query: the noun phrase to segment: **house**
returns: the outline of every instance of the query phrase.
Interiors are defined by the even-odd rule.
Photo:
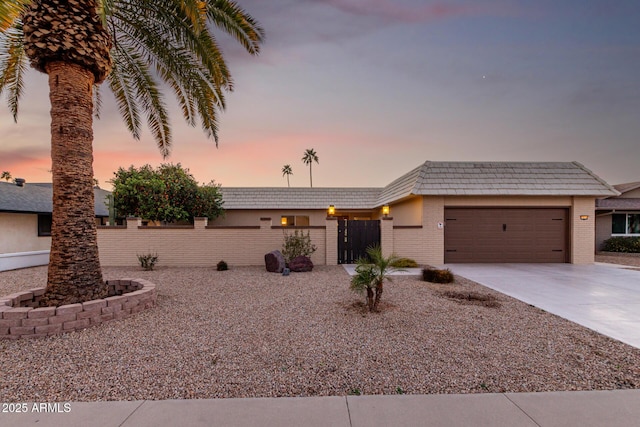
[[[47,265],[49,258],[52,210],[52,183],[32,183],[28,184],[22,179],[17,178],[15,183],[0,182],[0,271],[39,265]],[[99,188],[94,188],[96,219],[98,224],[103,224],[109,215],[106,199],[108,192]]]
[[[209,223],[211,227],[231,227],[256,226],[261,218],[270,220],[273,227],[294,228],[326,227],[327,212],[331,205],[330,216],[340,219],[381,221],[381,226],[387,228],[386,247],[401,256],[411,257],[423,264],[435,264],[469,262],[565,262],[582,264],[593,262],[594,248],[595,198],[617,196],[617,191],[578,162],[436,162],[428,161],[382,188],[222,188],[226,216]],[[328,247],[325,262],[336,263]]]
[[[613,186],[619,194],[596,200],[596,249],[601,250],[605,240],[617,236],[640,236],[640,182],[633,182]]]

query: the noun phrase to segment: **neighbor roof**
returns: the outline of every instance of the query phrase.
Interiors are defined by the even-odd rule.
[[[596,199],[596,205],[597,209],[602,210],[640,210],[640,198],[626,198],[610,197],[612,198]],[[640,182],[633,182],[629,183],[625,183],[612,186],[622,194],[635,190],[640,188]]]
[[[640,182],[633,182],[629,183],[625,183],[612,186],[622,194],[640,188]]]
[[[52,213],[52,183],[27,183],[21,187],[15,184],[6,182],[0,182],[0,211],[11,212],[40,213]],[[107,205],[105,199],[110,192],[99,188],[94,188],[95,206],[95,216],[107,217],[109,214]]]
[[[338,209],[369,209],[373,208],[382,189],[378,188],[317,188],[287,187],[282,188],[272,187],[222,187],[221,190],[224,202],[223,209],[327,209],[331,203]]]
[[[414,195],[498,195],[559,196],[563,195],[604,196],[618,195],[619,192],[581,164],[577,162],[436,162],[428,161],[394,181],[384,188],[376,204],[378,206]]]

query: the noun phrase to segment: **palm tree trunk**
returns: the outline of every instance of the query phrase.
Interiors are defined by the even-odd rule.
[[[367,287],[367,303],[369,311],[374,311],[374,293],[372,288],[371,287]]]
[[[310,169],[310,185],[311,189],[313,187],[312,182],[312,164],[311,162],[309,163]]]
[[[381,282],[382,283],[378,283],[376,287],[375,300],[373,304],[373,310],[371,311],[376,311],[378,310],[378,306],[383,292],[383,283]]]
[[[288,187],[290,187],[289,176],[289,174],[287,174],[287,177]]]
[[[51,143],[53,194],[52,240],[46,292],[43,299],[45,305],[51,306],[81,302],[106,297],[106,285],[103,280],[99,261],[95,218],[93,184],[92,126],[93,112],[92,92],[94,80],[93,73],[73,63],[53,62],[46,66],[49,79],[51,110]]]

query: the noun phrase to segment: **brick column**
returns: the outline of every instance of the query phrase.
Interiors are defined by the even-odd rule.
[[[142,219],[137,217],[128,217],[127,216],[126,221],[127,228],[131,228],[132,229],[142,226]]]
[[[206,217],[194,217],[194,229],[205,229],[208,224],[208,218]]]
[[[325,244],[326,250],[326,265],[338,265],[338,252],[337,248],[338,240],[338,229],[337,227],[338,223],[337,218],[333,217],[326,217],[326,240]]]
[[[571,263],[576,264],[591,264],[594,262],[595,246],[595,199],[592,197],[573,197],[571,213]],[[584,220],[580,219],[580,215],[587,215],[588,219]]]
[[[394,242],[393,221],[393,217],[382,217],[381,220],[381,243],[382,255],[387,258],[390,255],[394,252]]]
[[[271,218],[267,217],[261,217],[260,220],[260,226],[261,230],[270,230],[271,228],[272,222]]]

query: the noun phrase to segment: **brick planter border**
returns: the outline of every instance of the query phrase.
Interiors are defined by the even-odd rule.
[[[122,319],[154,306],[157,298],[155,283],[140,279],[121,279],[107,281],[108,297],[101,299],[56,307],[39,307],[40,298],[45,293],[45,288],[38,288],[5,296],[0,298],[0,339],[11,339],[44,337],[83,329],[112,320]]]

